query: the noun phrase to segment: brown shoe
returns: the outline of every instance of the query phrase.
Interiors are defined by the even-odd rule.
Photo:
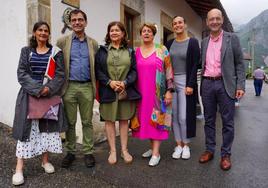
[[[231,160],[229,155],[226,155],[221,158],[220,166],[222,170],[229,170],[231,167]]]
[[[199,161],[201,163],[205,163],[213,159],[214,155],[212,152],[206,151],[200,156]]]

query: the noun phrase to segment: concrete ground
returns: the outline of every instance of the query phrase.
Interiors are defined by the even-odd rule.
[[[96,150],[95,155],[97,163],[94,168],[89,169],[84,166],[83,157],[81,153],[77,153],[77,159],[69,170],[60,168],[61,161],[64,155],[51,155],[51,161],[54,165],[57,173],[50,175],[45,174],[40,166],[40,158],[36,158],[31,160],[27,160],[24,173],[25,177],[25,183],[22,187],[127,187],[181,187],[185,188],[202,187],[237,187],[241,188],[254,187],[259,187],[263,188],[268,187],[268,123],[268,85],[264,84],[263,92],[261,97],[255,97],[253,85],[252,81],[247,81],[246,95],[241,101],[240,106],[236,108],[235,123],[235,139],[232,150],[232,169],[228,171],[222,171],[219,166],[221,138],[221,129],[220,118],[217,119],[217,149],[214,160],[206,164],[199,164],[198,159],[204,148],[204,141],[203,122],[199,120],[197,123],[197,137],[192,139],[191,148],[191,160],[173,160],[171,156],[174,146],[173,135],[170,135],[170,139],[162,143],[161,150],[161,161],[158,167],[148,167],[148,159],[142,159],[141,154],[148,149],[149,145],[148,141],[141,141],[130,137],[129,142],[129,150],[133,155],[134,159],[133,163],[129,165],[125,164],[118,154],[119,159],[117,164],[112,166],[107,163],[108,151],[108,147],[106,142],[96,145]],[[15,146],[16,142],[12,139],[10,129],[3,125],[0,125],[0,188],[12,187],[11,183],[11,179],[16,164],[15,151]],[[118,141],[118,151],[120,151],[119,138]]]

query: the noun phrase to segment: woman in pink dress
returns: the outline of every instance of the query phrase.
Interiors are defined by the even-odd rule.
[[[172,97],[172,93],[174,89],[173,82],[173,72],[168,51],[165,46],[153,43],[154,37],[157,31],[155,25],[146,23],[141,26],[140,32],[142,44],[136,51],[136,55],[138,78],[137,85],[142,97],[141,101],[138,104],[137,116],[139,120],[140,127],[137,131],[133,131],[133,137],[141,139],[150,139],[151,143],[151,149],[144,153],[142,157],[150,157],[149,166],[155,166],[159,164],[160,158],[159,149],[162,140],[166,140],[168,137],[168,132],[171,128],[171,114],[172,110],[171,105]]]

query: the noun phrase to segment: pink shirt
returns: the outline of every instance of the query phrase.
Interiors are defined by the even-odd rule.
[[[221,76],[221,49],[222,45],[223,31],[222,31],[219,36],[215,37],[210,36],[210,38],[207,50],[206,57],[205,69],[204,76],[215,77]]]

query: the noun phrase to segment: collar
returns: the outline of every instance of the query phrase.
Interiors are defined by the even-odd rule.
[[[111,43],[108,45],[108,50],[112,49],[116,49],[117,48],[113,47]],[[122,44],[119,46],[119,49],[125,48],[124,47]]]
[[[220,34],[216,37],[215,37],[210,34],[210,37],[213,42],[217,42],[223,35],[223,29]]]
[[[72,34],[72,40],[75,39],[80,40],[74,32]],[[84,33],[85,35],[85,37],[83,41],[86,41],[87,37],[86,33]]]

